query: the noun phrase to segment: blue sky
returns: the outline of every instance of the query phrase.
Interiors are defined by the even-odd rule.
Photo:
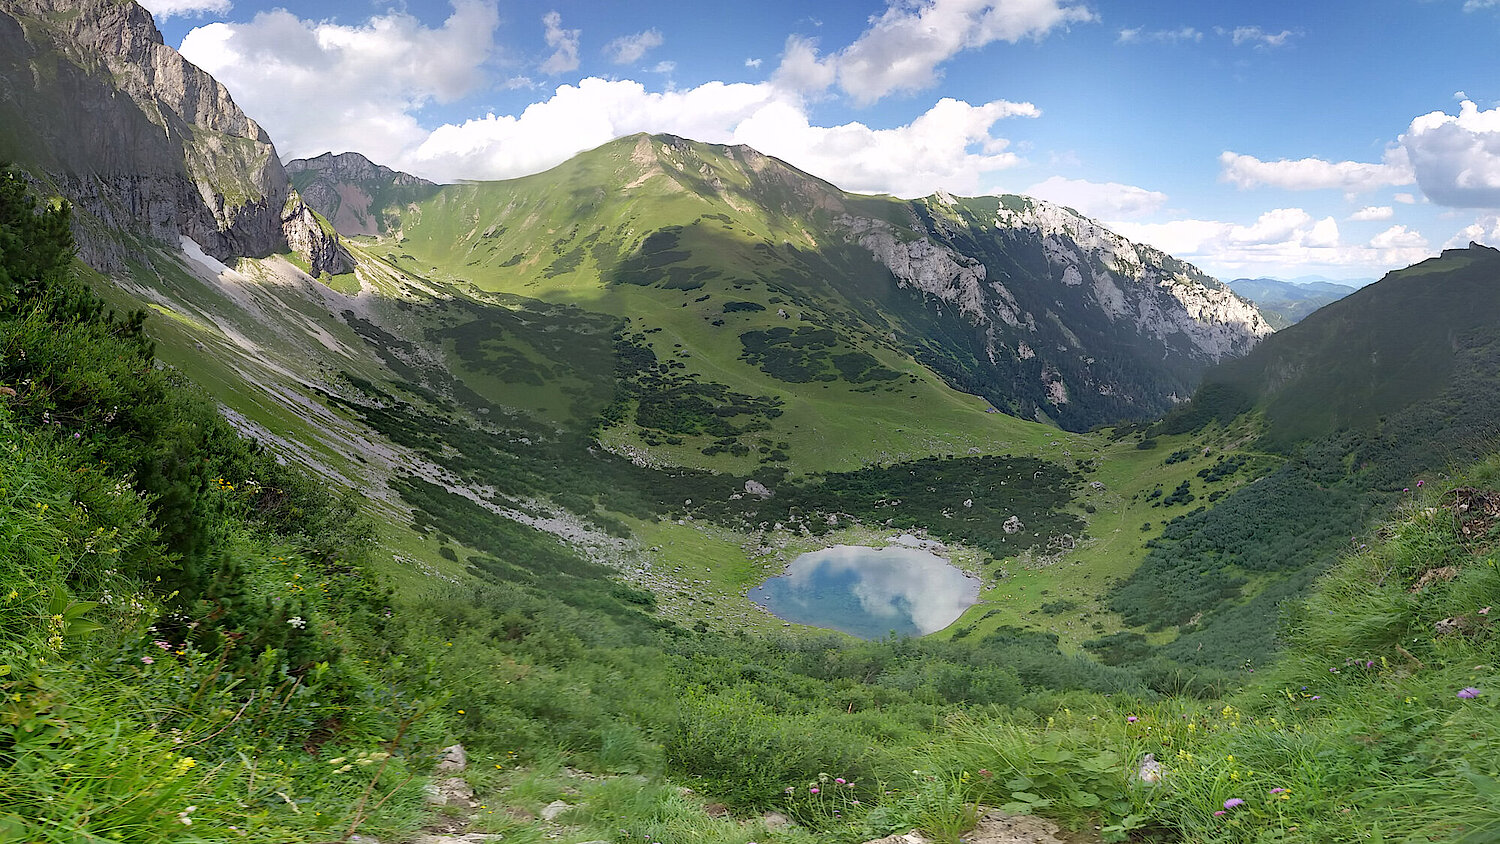
[[[869,0],[820,3],[736,2],[437,0],[320,2],[244,0],[147,0],[167,41],[223,81],[241,106],[270,131],[285,158],[357,149],[376,161],[438,180],[506,178],[537,172],[619,135],[645,130],[754,146],[850,190],[920,196],[942,188],[956,194],[1025,193],[1071,205],[1134,239],[1165,249],[1221,276],[1372,278],[1470,240],[1500,243],[1500,0],[1347,0],[1238,2],[1086,0]]]

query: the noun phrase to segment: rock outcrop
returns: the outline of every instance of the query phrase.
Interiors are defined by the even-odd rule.
[[[80,253],[91,265],[109,272],[123,267],[126,235],[147,238],[173,246],[186,235],[216,259],[259,257],[293,248],[307,260],[314,274],[347,272],[353,262],[333,231],[320,224],[293,189],[267,133],[236,106],[223,86],[165,44],[149,13],[129,0],[6,0],[0,4],[0,119],[9,129],[0,135],[0,156],[14,161],[74,204]]]
[[[291,160],[284,165],[303,200],[332,224],[339,234],[346,236],[366,235],[373,236],[386,232],[389,224],[397,221],[398,215],[387,211],[431,194],[438,187],[428,180],[376,164],[357,152],[347,152],[336,155],[330,152],[313,158]]]
[[[921,298],[947,342],[944,349],[923,359],[955,384],[984,396],[1015,415],[1051,420],[1067,428],[1082,429],[1103,422],[1158,415],[1191,392],[1201,371],[1222,359],[1242,356],[1273,329],[1256,307],[1193,266],[1148,246],[1135,244],[1067,208],[1019,196],[957,198],[941,193],[906,204],[910,216],[875,218],[843,213],[833,223],[889,272],[898,286]]]

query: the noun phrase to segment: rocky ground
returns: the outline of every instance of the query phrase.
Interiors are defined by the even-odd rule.
[[[587,785],[601,781],[600,776],[565,767],[558,772],[560,797],[534,810],[507,803],[507,786],[490,795],[478,795],[464,776],[469,761],[461,744],[444,749],[434,770],[436,777],[426,788],[427,803],[439,812],[435,821],[402,844],[495,844],[516,837],[515,823],[531,827],[525,840],[552,840],[574,844],[613,844],[608,838],[589,838],[585,829],[569,823],[569,813],[583,805]],[[1041,818],[1006,814],[981,806],[976,827],[960,836],[960,844],[1095,844],[1098,838],[1062,831],[1056,824]],[[739,824],[746,831],[775,841],[777,832],[796,826],[790,818],[776,811],[736,821],[723,804],[701,801],[704,818]],[[914,830],[868,841],[864,844],[940,844],[937,840]],[[497,828],[485,818],[499,810],[509,825],[506,833],[483,831]],[[350,844],[382,844],[372,836],[354,835]],[[681,788],[678,794],[685,800],[701,802],[692,789]],[[646,779],[637,775],[644,788]]]

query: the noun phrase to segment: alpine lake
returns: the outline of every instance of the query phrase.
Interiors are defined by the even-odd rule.
[[[793,560],[782,575],[771,578],[749,592],[748,597],[782,620],[841,631],[863,639],[878,639],[893,634],[899,637],[920,636],[941,630],[956,621],[966,609],[977,602],[980,589],[979,579],[962,571],[912,537],[902,536],[884,548],[838,545],[802,554]]]

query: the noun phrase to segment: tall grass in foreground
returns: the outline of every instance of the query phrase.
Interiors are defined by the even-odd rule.
[[[1156,835],[1198,842],[1450,841],[1470,843],[1500,841],[1500,640],[1495,633],[1500,610],[1499,518],[1456,506],[1474,497],[1471,484],[1494,482],[1497,461],[1440,490],[1420,489],[1370,543],[1353,542],[1351,551],[1288,618],[1283,659],[1237,694],[1219,703],[1170,698],[1152,701],[1078,696],[1038,723],[970,715],[956,719],[930,757],[935,771],[962,799],[1055,817],[1076,826],[1096,825],[1110,839]]]

